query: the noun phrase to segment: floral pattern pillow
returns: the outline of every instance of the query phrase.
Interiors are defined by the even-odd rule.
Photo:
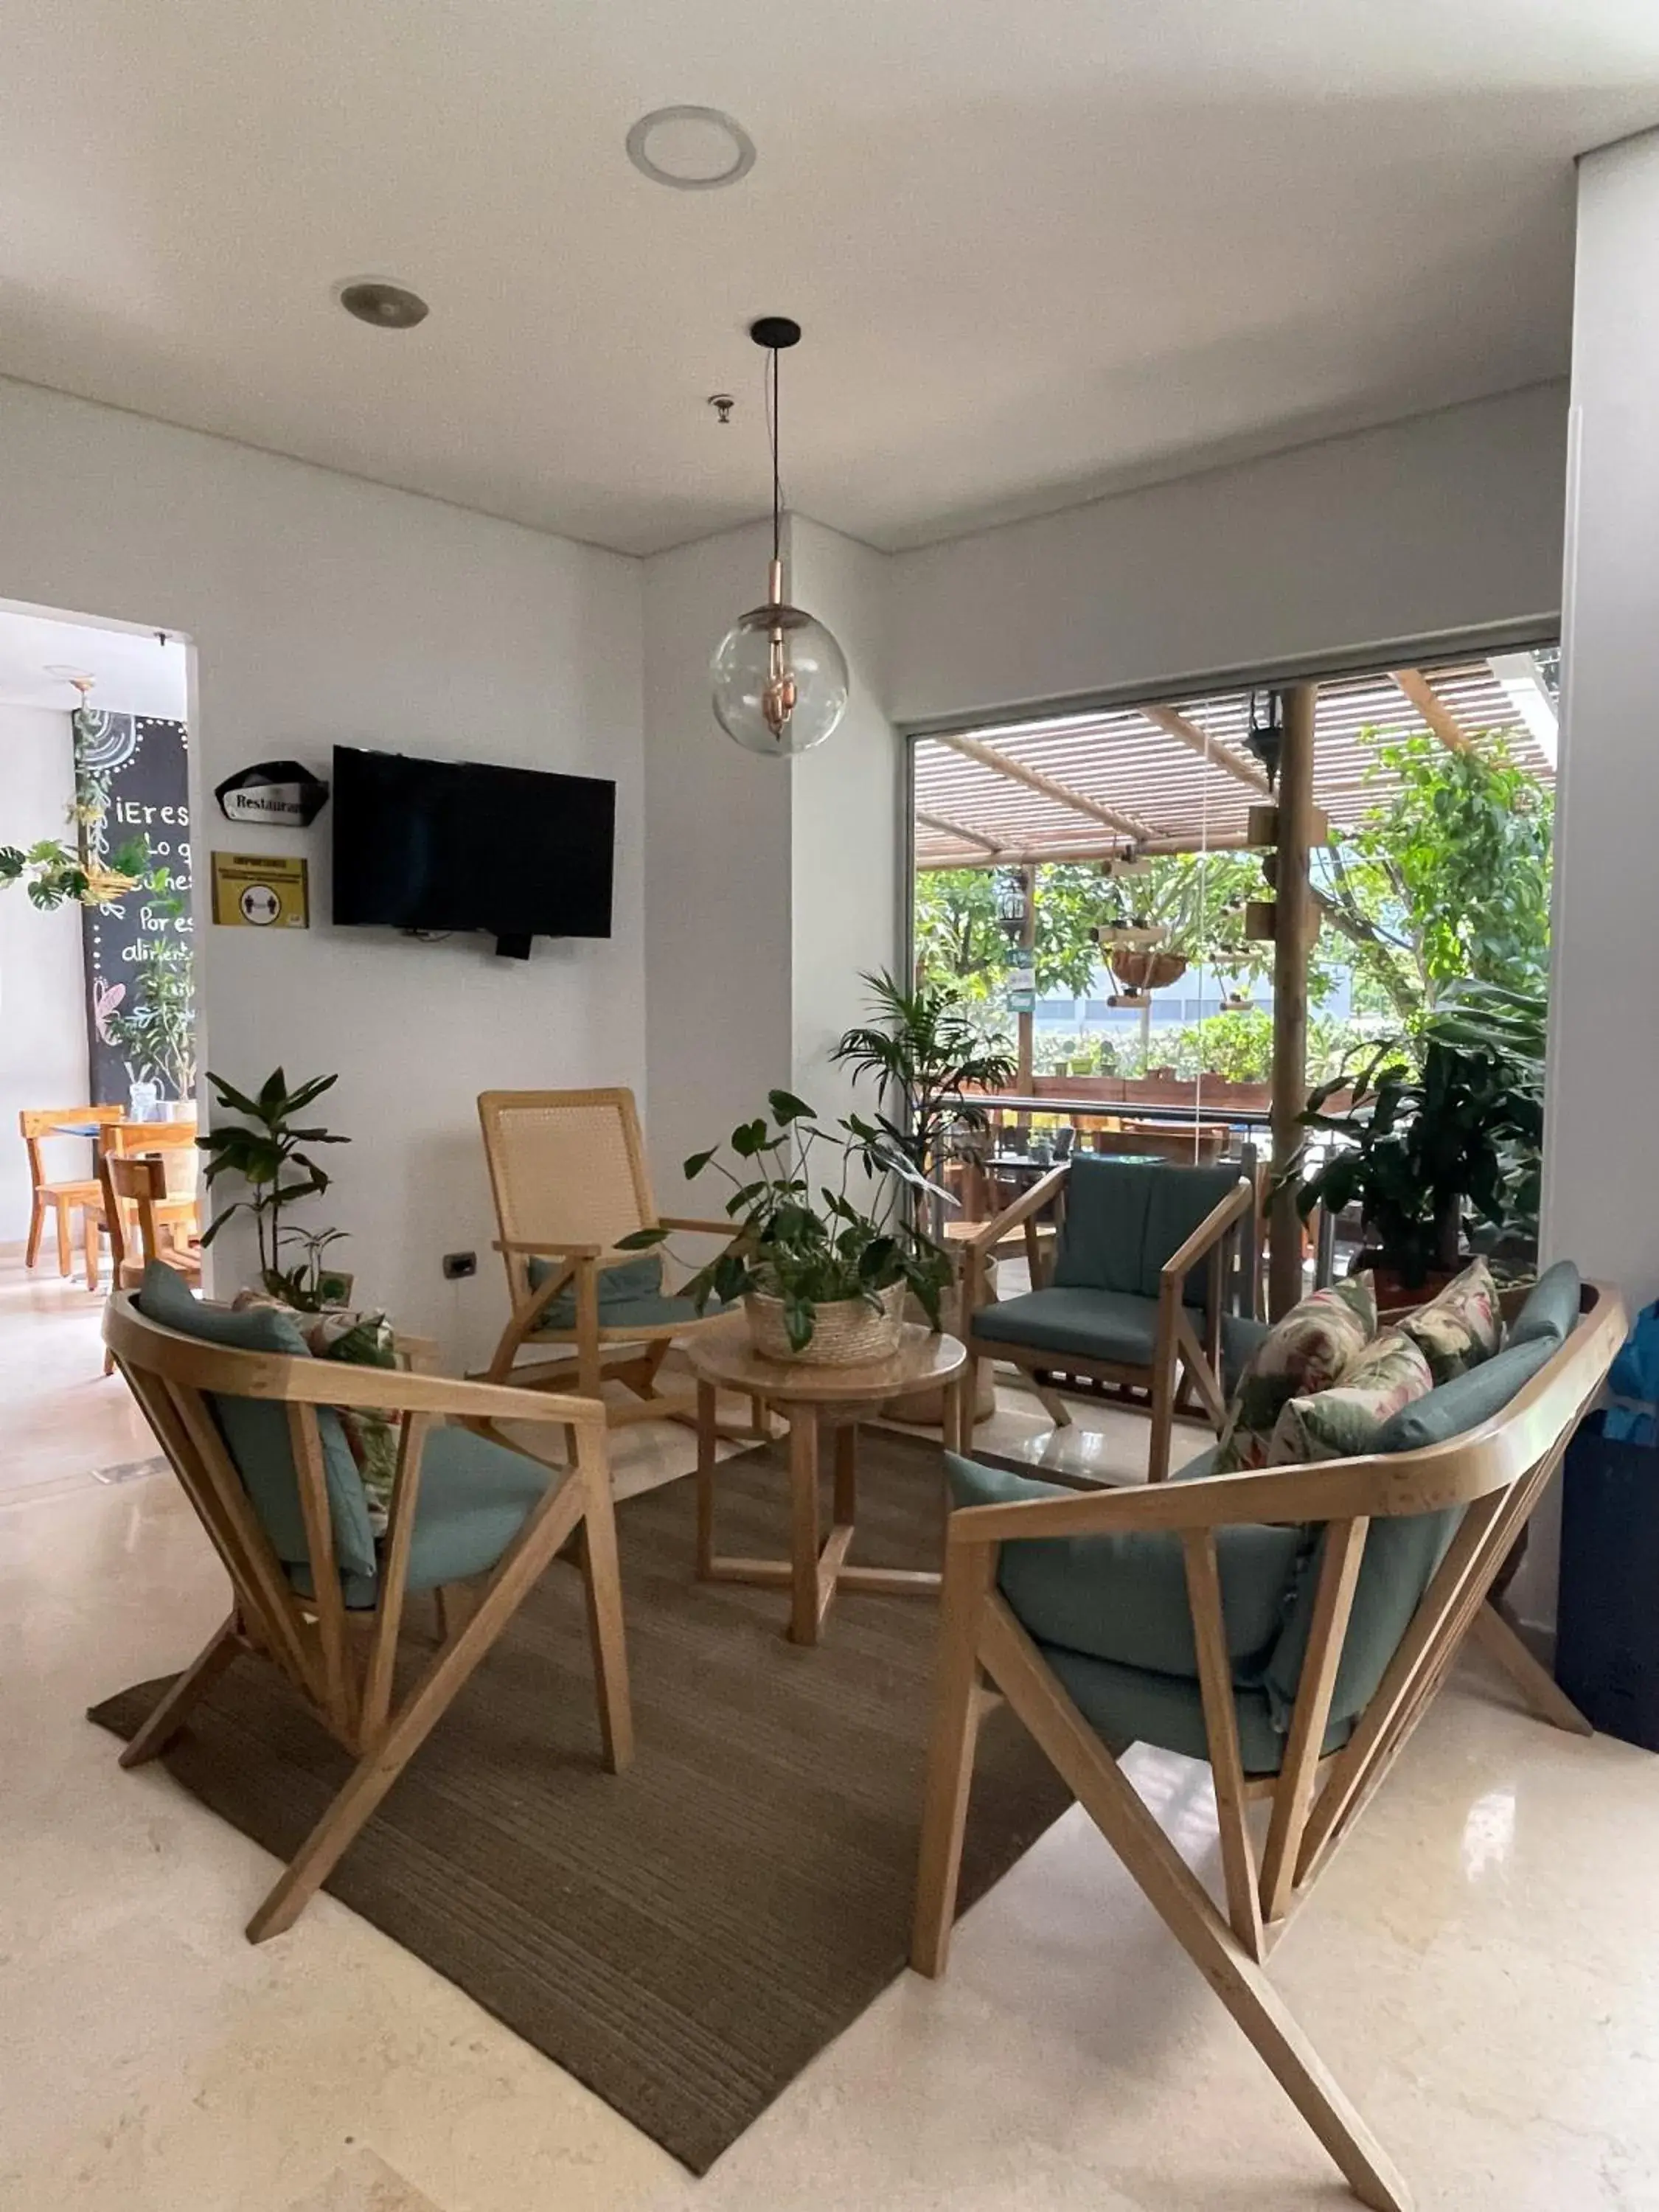
[[[1318,1393],[1336,1383],[1375,1335],[1377,1324],[1374,1279],[1369,1271],[1315,1291],[1285,1314],[1249,1357],[1237,1384],[1215,1461],[1215,1473],[1257,1469],[1267,1464],[1269,1447],[1282,1409],[1293,1399]]]
[[[277,1307],[295,1322],[313,1358],[393,1370],[398,1363],[394,1332],[385,1312],[360,1313],[330,1309],[320,1313],[296,1310],[264,1291],[245,1288],[232,1301],[235,1310],[258,1304]],[[386,1534],[400,1433],[398,1417],[387,1410],[363,1407],[336,1409],[365,1491],[371,1528],[378,1538]]]
[[[1279,1413],[1269,1443],[1267,1465],[1282,1466],[1362,1455],[1370,1449],[1383,1425],[1405,1405],[1428,1394],[1434,1385],[1428,1362],[1417,1344],[1399,1329],[1385,1330],[1361,1352],[1334,1387],[1290,1400]]]
[[[1503,1335],[1498,1291],[1485,1257],[1476,1259],[1428,1303],[1399,1319],[1396,1326],[1422,1350],[1436,1385],[1449,1381],[1494,1355]]]

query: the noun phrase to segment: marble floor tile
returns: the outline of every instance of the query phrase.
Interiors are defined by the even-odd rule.
[[[240,1932],[273,1863],[151,1768],[127,1776],[83,1708],[119,1685],[187,1660],[224,1609],[222,1577],[181,1495],[166,1475],[103,1483],[91,1471],[143,1460],[155,1449],[119,1383],[98,1379],[95,1307],[54,1282],[14,1285],[0,1273],[0,2212],[1334,2212],[1353,2203],[1300,2121],[1082,1814],[1069,1813],[962,1922],[945,1979],[899,1978],[700,2181],[411,1956],[324,1896],[288,1936],[253,1950]],[[1273,1956],[1274,1980],[1413,2185],[1419,2212],[1654,2212],[1659,2196],[1659,1760],[1612,1741],[1567,1738],[1533,1722],[1477,1662],[1463,1668]],[[978,1435],[986,1449],[1127,1481],[1145,1474],[1146,1422],[1089,1400],[1059,1431],[1029,1395],[1008,1389]],[[1205,1768],[1142,1748],[1127,1760],[1136,1787],[1207,1880],[1216,1881],[1213,1805]],[[618,1490],[677,1479],[693,1464],[690,1431],[653,1423],[617,1440]]]

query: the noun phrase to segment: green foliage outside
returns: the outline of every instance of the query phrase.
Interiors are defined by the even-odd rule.
[[[1547,975],[1553,793],[1492,733],[1455,753],[1429,735],[1401,738],[1368,731],[1375,776],[1395,784],[1338,843],[1315,853],[1312,875],[1326,921],[1310,964],[1310,1078],[1328,1080],[1348,1048],[1374,1044],[1383,1030],[1412,1041],[1450,987],[1465,981],[1522,993],[1540,989]],[[1255,853],[1152,856],[1139,873],[1112,877],[1091,864],[1054,864],[1036,869],[1035,980],[1038,996],[1086,996],[1097,988],[1097,929],[1123,922],[1162,927],[1167,945],[1228,989],[1245,988],[1270,974],[1272,947],[1243,939],[1245,902],[1268,895]],[[997,919],[997,873],[987,868],[922,872],[916,891],[916,953],[922,979],[962,994],[963,1013],[983,1042],[1007,1047],[1014,1030],[1001,1000],[1010,944]],[[1155,1030],[1148,1051],[1129,1035],[1038,1036],[1038,1068],[1132,1076],[1162,1065],[1248,1081],[1266,1079],[1271,1018],[1254,1010],[1220,1012],[1195,1030]],[[1344,1025],[1320,1017],[1347,975],[1352,1020]]]

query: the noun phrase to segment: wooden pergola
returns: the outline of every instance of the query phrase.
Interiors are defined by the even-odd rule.
[[[1367,737],[1428,735],[1455,752],[1499,733],[1512,757],[1548,782],[1555,775],[1553,700],[1529,653],[1283,687],[1282,735],[1273,783],[1249,744],[1249,695],[1238,691],[981,727],[917,739],[915,761],[915,858],[918,870],[1001,869],[1024,878],[1024,947],[1035,943],[1036,871],[1041,866],[1209,850],[1261,848],[1271,865],[1252,932],[1273,943],[1273,1176],[1270,1216],[1270,1308],[1276,1316],[1301,1295],[1301,1251],[1291,1173],[1303,1142],[1299,1118],[1305,1104],[1309,961],[1321,922],[1309,875],[1310,849],[1387,799],[1392,781]],[[1030,1088],[1033,1016],[1018,1016],[1021,1090]]]

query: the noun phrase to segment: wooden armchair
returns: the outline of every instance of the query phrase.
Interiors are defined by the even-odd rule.
[[[964,1243],[964,1334],[972,1357],[957,1389],[954,1437],[965,1449],[965,1409],[973,1403],[975,1362],[988,1358],[1010,1362],[1032,1376],[1048,1410],[1063,1424],[1070,1414],[1040,1378],[1055,1373],[1079,1374],[1133,1391],[1152,1417],[1148,1480],[1160,1483],[1168,1474],[1173,1419],[1194,1392],[1218,1434],[1225,1419],[1226,1379],[1263,1331],[1252,1316],[1228,1314],[1229,1285],[1237,1279],[1253,1288],[1233,1251],[1255,1204],[1253,1184],[1230,1166],[1188,1167],[1081,1155],[1056,1168]],[[1033,1288],[1013,1299],[987,1301],[987,1260],[1020,1228],[1050,1209],[1058,1218],[1059,1233],[1051,1267],[1042,1271],[1036,1241],[1029,1241]]]
[[[562,1546],[574,1538],[585,1583],[605,1762],[614,1771],[628,1765],[633,1743],[604,1413],[592,1401],[311,1358],[290,1317],[269,1306],[240,1313],[199,1304],[173,1270],[148,1268],[140,1293],[117,1291],[106,1308],[105,1338],[230,1576],[233,1603],[228,1618],[122,1753],[123,1766],[137,1765],[163,1751],[204,1690],[243,1654],[276,1664],[323,1725],[359,1762],[247,1927],[253,1942],[287,1929],[328,1875]],[[400,1431],[387,1526],[378,1540],[338,1413],[358,1407],[393,1413]],[[438,1596],[441,1646],[395,1708],[392,1676],[407,1595],[430,1590]],[[495,1436],[499,1421],[562,1424],[574,1438],[572,1467],[562,1475]],[[454,1586],[477,1588],[471,1614],[451,1631],[443,1594]]]
[[[1465,1636],[1474,1636],[1547,1720],[1587,1735],[1590,1729],[1516,1636],[1488,1594],[1623,1340],[1626,1315],[1616,1292],[1576,1283],[1577,1321],[1519,1341],[1397,1417],[1438,1441],[1356,1458],[1080,1496],[957,1459],[943,1585],[941,1649],[925,1804],[912,1964],[930,1977],[945,1970],[984,1677],[1012,1705],[1367,2206],[1408,2212],[1406,2186],[1278,1996],[1263,1968],[1271,1947],[1382,1780],[1452,1666]],[[1133,1740],[1207,1759],[1213,1776],[1226,1903],[1220,1911],[1116,1764]],[[1267,1803],[1266,1837],[1259,1856],[1248,1818],[1255,1799]]]
[[[640,1402],[605,1405],[612,1425],[666,1417],[696,1422],[696,1390],[665,1393],[656,1388],[658,1372],[672,1341],[717,1319],[725,1310],[713,1303],[701,1315],[690,1300],[665,1289],[663,1255],[617,1249],[618,1239],[647,1226],[731,1241],[731,1221],[660,1217],[655,1209],[633,1093],[623,1087],[584,1091],[484,1093],[478,1101],[482,1127],[513,1310],[487,1372],[489,1382],[527,1388],[572,1389],[601,1400],[605,1379],[621,1380]],[[519,1370],[514,1364],[524,1347],[558,1346],[565,1356]],[[765,1434],[757,1406],[755,1432]]]

